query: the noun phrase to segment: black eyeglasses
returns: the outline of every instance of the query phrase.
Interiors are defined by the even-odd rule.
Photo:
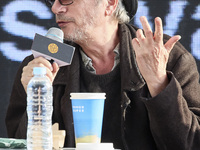
[[[59,0],[59,3],[62,5],[67,6],[65,5],[70,5],[75,1],[73,0]],[[48,7],[52,7],[55,1],[56,0],[45,0],[46,4]]]

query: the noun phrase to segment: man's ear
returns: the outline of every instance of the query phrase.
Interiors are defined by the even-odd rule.
[[[113,15],[112,14],[116,9],[118,4],[118,0],[107,0],[107,6],[106,10],[105,15],[109,16]]]

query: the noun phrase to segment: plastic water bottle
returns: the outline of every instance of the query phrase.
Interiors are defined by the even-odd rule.
[[[51,150],[52,148],[52,113],[53,109],[52,104],[52,85],[50,81],[46,76],[46,68],[40,67],[34,67],[33,72],[34,76],[30,81],[27,88],[27,110],[28,118],[27,139],[27,149],[30,150]]]

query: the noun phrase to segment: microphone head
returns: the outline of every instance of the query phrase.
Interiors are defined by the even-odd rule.
[[[63,43],[64,34],[62,30],[58,28],[54,27],[53,27],[49,29],[46,35],[46,37],[47,37],[53,40]]]

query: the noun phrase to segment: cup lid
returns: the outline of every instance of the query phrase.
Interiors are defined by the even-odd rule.
[[[70,97],[71,95],[70,99],[105,99],[106,97],[105,98],[106,93],[70,93]]]
[[[76,146],[76,150],[114,150],[113,145],[113,143],[77,143]]]

